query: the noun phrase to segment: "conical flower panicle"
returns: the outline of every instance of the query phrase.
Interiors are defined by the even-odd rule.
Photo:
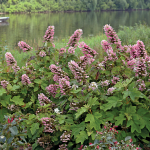
[[[27,85],[31,83],[30,79],[29,78],[26,74],[23,74],[21,78],[22,79],[22,83],[23,85]]]
[[[44,105],[52,103],[52,101],[46,97],[43,93],[39,93],[41,94],[38,94],[38,99],[41,106],[45,106]]]
[[[55,97],[57,89],[59,88],[59,85],[53,84],[51,84],[47,87],[46,88],[47,92],[54,97]]]
[[[139,40],[138,39],[136,46],[137,51],[137,55],[138,57],[142,57],[145,58],[147,54],[146,53],[145,46],[143,42]]]
[[[48,27],[43,38],[44,40],[45,43],[46,41],[52,43],[53,43],[54,30],[54,26],[48,26]]]
[[[110,49],[112,49],[111,45],[110,47],[110,42],[109,44],[106,40],[102,40],[101,43],[102,47],[105,51],[106,52]]]
[[[115,44],[117,49],[122,49],[122,47],[120,39],[119,40],[118,36],[114,30],[110,25],[106,24],[104,27],[105,34],[107,37],[109,43],[111,44]]]
[[[46,54],[43,50],[39,52],[39,56],[41,57],[45,57],[46,55]]]
[[[44,117],[42,118],[41,119],[42,123],[44,126],[43,132],[46,132],[53,133],[55,130],[54,122],[57,121],[52,118]]]
[[[79,41],[81,37],[81,36],[83,33],[82,29],[77,29],[74,33],[70,38],[68,44],[67,42],[67,46],[71,47],[75,47],[75,49],[78,45],[77,44]]]
[[[6,88],[9,83],[8,81],[4,80],[0,82],[2,83],[1,84],[4,89],[6,89]]]
[[[86,80],[88,77],[84,70],[82,69],[84,68],[79,67],[79,66],[76,62],[71,60],[72,61],[68,62],[68,65],[70,69],[75,77],[75,80],[76,78],[78,82],[82,82],[80,81],[86,82]]]
[[[135,43],[135,45],[129,46],[130,50],[130,54],[131,60],[133,58],[137,58],[138,57],[137,54],[137,48],[136,50],[137,46]]]
[[[68,53],[73,54],[75,53],[75,48],[71,46],[70,46],[68,50]]]
[[[68,143],[66,142],[70,141],[71,136],[71,132],[65,131],[64,132],[60,137],[60,140],[63,142]]]
[[[146,64],[145,59],[141,58],[137,58],[136,61],[135,68],[134,66],[135,76],[141,76],[139,77],[145,76],[143,77],[147,76],[147,72],[146,68],[147,68]]]
[[[68,80],[69,80],[69,76],[68,78],[67,73],[64,72],[60,67],[53,64],[49,66],[49,68],[51,71],[52,72],[55,74],[53,78],[54,81],[59,82],[60,77],[61,78],[64,78]]]
[[[89,58],[85,56],[81,56],[80,58],[80,62],[78,63],[79,67],[80,67],[84,69],[86,69],[86,67],[87,65],[92,63],[95,59],[93,58]]]
[[[18,64],[14,64],[12,67],[12,68],[16,74],[19,70],[20,70],[20,67],[16,65]]]
[[[34,48],[31,47],[23,41],[19,41],[18,46],[19,46],[22,51],[23,49],[23,52],[29,51]]]
[[[65,93],[69,93],[70,88],[71,90],[70,82],[64,78],[60,78],[62,79],[59,79],[59,84],[61,91],[62,94],[65,95],[67,94]]]
[[[81,51],[84,53],[85,57],[91,58],[92,56],[92,58],[96,56],[98,53],[94,50],[92,49],[87,45],[83,42],[82,41],[79,45],[79,48],[81,48]]]
[[[16,60],[15,59],[10,52],[6,52],[5,56],[7,64],[7,66],[14,66],[12,65],[17,64]]]

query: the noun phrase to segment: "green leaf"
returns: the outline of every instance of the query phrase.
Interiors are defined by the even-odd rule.
[[[33,123],[31,126],[30,130],[32,135],[34,135],[37,129],[39,129],[39,123]]]
[[[76,143],[80,143],[80,141],[82,145],[87,138],[88,140],[88,136],[86,132],[84,131],[80,131],[80,133],[76,136],[77,138],[76,139]]]
[[[0,109],[0,122],[3,122],[4,116],[5,115],[7,115],[8,111],[9,110],[5,108],[1,108],[3,109]]]
[[[132,132],[137,131],[139,133],[141,133],[140,125],[138,125],[134,123],[131,125],[131,133],[134,133]]]
[[[142,96],[140,91],[139,91],[135,88],[133,89],[131,90],[133,91],[130,91],[129,95],[132,100],[134,101],[136,97],[137,98],[138,98]]]
[[[15,104],[20,106],[24,105],[23,99],[24,100],[22,97],[21,99],[20,96],[14,96],[10,101],[14,102]]]
[[[7,92],[4,88],[0,88],[0,95],[1,97],[4,93],[8,93]]]
[[[9,129],[13,135],[17,135],[18,134],[18,130],[16,126],[12,126],[14,127],[9,127]]]
[[[36,116],[34,114],[30,114],[32,115],[29,115],[29,120],[31,120],[35,118]]]
[[[81,130],[82,132],[85,128],[85,122],[81,122],[80,124],[75,124],[71,126],[72,133],[72,137],[74,134],[75,138],[77,134],[78,135]]]
[[[2,106],[7,107],[8,104],[9,106],[10,102],[11,95],[7,95],[7,96],[2,97],[2,100],[0,102],[2,105]]]
[[[101,116],[101,114],[96,112],[93,116],[93,114],[87,114],[86,119],[85,117],[85,122],[90,122],[90,126],[92,130],[93,127],[95,130],[100,130],[100,124],[102,123],[100,119],[99,119]]]
[[[122,81],[116,83],[114,87],[118,88],[127,87],[131,82],[134,78],[135,77],[131,77],[133,78],[127,79],[126,80],[122,82]]]
[[[113,96],[110,97],[109,96],[107,100],[108,102],[108,103],[101,105],[103,106],[99,107],[105,111],[111,109],[113,106],[115,108],[117,105],[118,102],[120,106],[122,103],[122,102],[119,97]]]
[[[84,113],[88,111],[88,108],[82,107],[79,109],[78,108],[76,115],[75,113],[76,116],[76,120],[78,118]]]
[[[117,120],[115,123],[116,126],[121,125],[122,125],[124,120],[126,120],[125,116],[122,114],[118,114],[120,115],[114,118]]]
[[[126,112],[124,113],[128,119],[128,120],[132,119],[133,114],[137,113],[136,112],[136,106],[131,106],[130,104],[130,106],[126,108]]]
[[[35,78],[34,83],[41,84],[42,82],[42,80],[40,79],[36,79]]]
[[[93,105],[99,105],[99,102],[96,100],[99,98],[96,97],[92,98],[91,96],[88,102],[88,104],[91,108]]]
[[[18,85],[13,85],[12,89],[10,90],[13,91],[20,89],[20,86]]]
[[[34,87],[34,92],[38,91],[39,87],[35,86],[37,87]]]

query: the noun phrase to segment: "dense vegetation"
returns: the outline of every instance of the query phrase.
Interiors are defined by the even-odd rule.
[[[6,62],[1,62],[0,67],[0,82],[1,80],[0,92],[0,149],[12,150],[22,148],[31,148],[37,150],[51,149],[52,150],[104,150],[111,150],[115,149],[122,150],[138,150],[146,144],[150,144],[150,84],[150,57],[146,50],[143,42],[139,40],[132,45],[123,45],[117,34],[110,25],[105,25],[104,29],[107,39],[101,41],[104,56],[102,60],[98,57],[99,53],[90,47],[84,42],[79,42],[82,34],[83,33],[81,29],[76,30],[70,38],[68,43],[63,47],[56,49],[53,40],[54,30],[54,26],[49,26],[44,35],[44,45],[36,50],[36,55],[29,58],[23,67],[19,67],[19,64],[10,52],[5,53]],[[32,52],[33,48],[21,40],[18,44],[19,48],[25,53]]]
[[[150,0],[1,0],[0,11],[1,12],[7,12],[11,13],[14,12],[35,12],[54,11],[83,11],[102,10],[122,10],[141,9],[150,9]]]

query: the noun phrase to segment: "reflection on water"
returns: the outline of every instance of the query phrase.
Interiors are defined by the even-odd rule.
[[[39,38],[41,41],[43,37],[46,30],[49,25],[54,25],[55,27],[55,39],[62,39],[71,36],[76,29],[82,29],[83,31],[83,37],[88,37],[86,36],[92,35],[94,36],[99,34],[103,32],[103,27],[105,24],[109,24],[117,31],[119,27],[119,25],[126,26],[132,26],[139,22],[144,23],[144,22],[149,25],[150,25],[150,21],[149,17],[150,15],[150,11],[120,11],[98,12],[85,12],[63,13],[50,13],[46,14],[42,13],[24,14],[14,14],[0,15],[0,17],[5,17],[3,16],[9,17],[9,20],[7,21],[7,25],[0,26],[0,39],[7,40],[7,43],[12,44],[10,45],[16,46],[19,41],[23,40],[29,43],[30,44],[39,42]]]
[[[0,22],[0,26],[6,26],[10,24],[7,22]]]

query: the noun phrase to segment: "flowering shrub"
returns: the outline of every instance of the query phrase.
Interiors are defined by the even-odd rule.
[[[101,62],[97,57],[98,53],[83,42],[78,43],[82,33],[81,29],[75,31],[64,48],[58,49],[54,48],[53,38],[54,32],[54,26],[49,26],[45,33],[43,46],[36,50],[36,56],[31,59],[21,68],[18,67],[15,59],[8,51],[6,54],[6,61],[8,66],[5,69],[1,66],[0,79],[1,83],[0,92],[0,104],[1,108],[0,119],[0,123],[9,133],[8,135],[15,135],[11,141],[10,136],[0,135],[4,136],[9,143],[7,148],[11,147],[15,148],[17,146],[32,147],[32,149],[50,149],[54,150],[85,149],[110,149],[114,148],[136,149],[134,145],[140,142],[141,145],[149,141],[150,125],[150,110],[149,106],[150,98],[150,57],[146,51],[144,43],[140,40],[134,45],[128,45],[122,46],[121,41],[114,30],[110,25],[105,25],[104,29],[108,40],[101,42],[104,53],[104,57]],[[8,127],[14,124],[14,116],[17,111],[21,118],[21,122],[17,121],[13,130]],[[18,133],[26,131],[27,135],[23,137]],[[127,144],[122,140],[130,136],[132,139],[126,140]],[[108,124],[101,128],[107,122],[112,123],[112,127]],[[17,143],[19,135],[22,144]],[[7,123],[4,115],[8,116]],[[80,51],[77,56],[76,51]],[[119,145],[117,141],[121,141]],[[118,126],[116,131],[115,126]],[[87,147],[82,145],[88,145]],[[14,141],[16,142],[14,146]]]

